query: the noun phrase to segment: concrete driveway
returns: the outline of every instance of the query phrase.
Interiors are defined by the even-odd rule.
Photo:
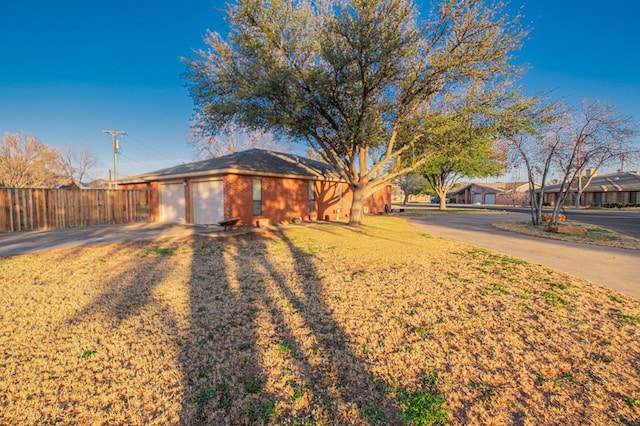
[[[478,247],[492,250],[534,263],[544,265],[560,271],[568,273],[640,299],[640,277],[637,270],[640,265],[640,251],[604,247],[538,238],[509,232],[497,229],[491,226],[492,222],[511,220],[527,220],[531,217],[527,214],[513,213],[495,213],[461,213],[432,215],[411,219],[412,225],[427,233],[471,244]]]
[[[181,225],[154,223],[134,223],[123,225],[109,225],[93,227],[77,228],[48,231],[41,231],[6,233],[0,233],[0,257],[54,249],[80,247],[122,241],[130,241],[182,235],[191,235],[197,232],[199,228]]]

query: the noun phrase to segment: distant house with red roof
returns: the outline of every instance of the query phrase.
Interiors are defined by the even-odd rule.
[[[528,182],[509,182],[505,183],[469,183],[449,192],[447,197],[451,203],[465,204],[508,205],[528,205],[530,198]]]

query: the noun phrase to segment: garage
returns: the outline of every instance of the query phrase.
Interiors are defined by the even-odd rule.
[[[198,224],[213,224],[218,223],[224,220],[223,185],[222,180],[209,180],[207,181],[197,181],[192,183],[193,204],[193,223]]]
[[[485,194],[485,204],[490,205],[491,205],[495,204],[496,200],[496,194]]]
[[[186,216],[184,190],[184,186],[182,182],[177,183],[164,183],[160,185],[160,221],[164,222],[179,223],[186,223]]]

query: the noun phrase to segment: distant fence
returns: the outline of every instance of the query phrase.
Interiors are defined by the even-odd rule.
[[[149,203],[150,195],[147,190],[119,190],[97,189],[83,190],[73,189],[42,189],[0,188],[0,232],[6,232],[44,230],[144,221],[149,221]]]

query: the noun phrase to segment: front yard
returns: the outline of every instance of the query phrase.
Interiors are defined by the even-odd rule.
[[[419,233],[399,217],[368,217],[365,226],[356,229],[333,223],[293,227],[222,238],[188,237],[52,251],[0,259],[0,424],[404,424],[522,424],[527,425],[640,424],[640,301],[555,271],[467,245]]]

